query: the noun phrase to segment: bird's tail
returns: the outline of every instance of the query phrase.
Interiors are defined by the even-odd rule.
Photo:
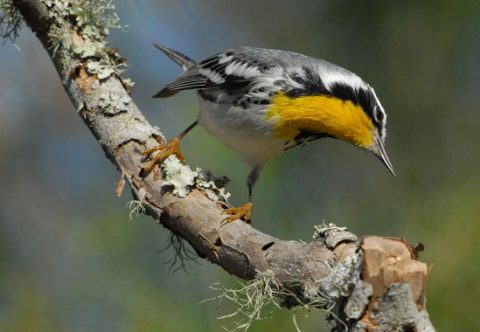
[[[192,67],[196,65],[195,61],[183,54],[177,51],[164,46],[157,43],[152,44],[163,53],[175,62],[182,67],[183,71],[185,71]],[[153,98],[159,98],[168,97],[176,93],[170,91],[166,88],[154,95]]]
[[[172,49],[166,47],[157,43],[152,44],[162,52],[179,65],[181,66],[184,71],[196,65],[196,62],[190,58],[183,54],[179,52]]]

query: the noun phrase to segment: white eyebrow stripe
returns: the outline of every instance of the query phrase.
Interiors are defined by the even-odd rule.
[[[323,83],[328,90],[331,90],[331,87],[336,83],[342,83],[351,87],[355,89],[366,88],[367,84],[357,75],[342,68],[334,66],[335,67],[326,67],[321,63],[316,66],[313,70],[317,72]]]
[[[330,90],[332,86],[336,83],[343,83],[356,89],[358,89],[365,86],[365,84],[361,78],[357,76],[351,75],[347,75],[337,72],[329,72],[321,76],[322,80],[326,87],[326,88]]]

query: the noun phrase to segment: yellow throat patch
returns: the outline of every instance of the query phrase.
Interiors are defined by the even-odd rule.
[[[352,143],[357,146],[366,148],[373,144],[373,132],[374,126],[371,120],[363,110],[361,106],[357,105],[350,101],[346,101],[330,96],[323,95],[315,96],[290,97],[283,93],[278,93],[272,99],[272,104],[267,112],[267,119],[275,121],[276,131],[276,135],[280,138],[287,141],[292,139],[302,131],[306,131],[318,134],[327,134],[339,139]]]

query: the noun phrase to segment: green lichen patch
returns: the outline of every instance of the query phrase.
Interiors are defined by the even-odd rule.
[[[164,178],[164,184],[171,187],[174,194],[184,198],[193,188],[198,188],[203,190],[211,200],[218,201],[222,201],[226,202],[230,195],[224,188],[218,188],[213,181],[207,181],[199,168],[193,170],[174,155],[172,155],[162,163],[162,167]]]
[[[162,166],[164,177],[164,185],[173,187],[173,193],[181,197],[185,197],[191,190],[194,187],[196,178],[199,177],[200,171],[199,169],[195,170],[195,171],[180,161],[176,156],[172,155],[165,160],[162,164]]]
[[[115,11],[115,7],[112,1],[106,0],[41,0],[49,8],[50,16],[56,20],[73,20],[75,26],[88,35],[95,38],[100,35],[105,36],[109,34],[109,29],[114,28],[120,28],[119,18]]]
[[[354,242],[358,241],[358,237],[354,234],[348,231],[346,227],[339,227],[332,223],[326,224],[324,221],[322,224],[314,226],[315,230],[312,237],[314,240],[317,239],[323,240],[329,249],[334,249],[338,244],[348,242]]]
[[[344,262],[338,262],[332,267],[330,272],[327,277],[322,280],[319,284],[317,297],[319,295],[329,300],[333,303],[337,301],[341,297],[348,297],[351,293],[354,286],[358,281],[360,276],[355,273],[356,269],[354,268],[358,262],[358,255],[348,257]]]
[[[49,33],[51,50],[53,54],[60,57],[60,62],[64,65],[68,65],[72,52],[75,58],[81,60],[85,65],[89,73],[96,76],[100,81],[114,75],[121,76],[126,67],[125,58],[121,57],[116,50],[109,48],[106,39],[111,28],[120,28],[119,22],[119,18],[115,12],[115,7],[111,1],[105,0],[41,0],[47,6],[48,11],[53,23]],[[57,54],[58,50],[62,50],[61,54]]]
[[[130,98],[125,97],[125,95],[121,93],[113,91],[109,91],[108,93],[101,95],[98,104],[102,110],[104,114],[111,115],[115,115],[122,112],[127,112],[128,106],[131,102]]]
[[[206,192],[209,199],[216,201],[220,200],[226,202],[230,196],[230,193],[225,190],[225,188],[220,188],[216,185],[214,181],[208,181],[203,178],[203,174],[201,172],[196,180],[196,187],[202,189]]]

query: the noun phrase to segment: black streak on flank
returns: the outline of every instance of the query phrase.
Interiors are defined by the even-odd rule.
[[[293,147],[302,146],[306,145],[308,143],[318,139],[327,138],[329,138],[334,137],[328,134],[322,133],[313,133],[305,130],[301,130],[301,131],[298,135],[294,137],[293,141],[289,141],[285,142],[285,145],[284,150],[287,150],[293,148]]]
[[[302,145],[308,142],[310,142],[318,139],[331,137],[332,136],[324,133],[314,133],[304,130],[302,130],[298,135],[294,137],[294,139],[297,144],[298,145]]]

